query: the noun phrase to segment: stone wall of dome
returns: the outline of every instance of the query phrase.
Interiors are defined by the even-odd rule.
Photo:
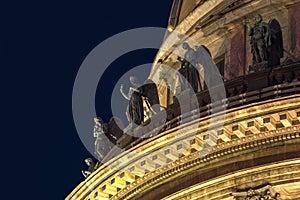
[[[191,38],[209,49],[216,64],[223,63],[225,98],[218,102],[213,102],[207,89],[198,92],[195,96],[198,103],[196,109],[193,101],[185,105],[188,112],[181,113],[181,104],[168,93],[167,82],[158,88],[161,105],[166,109],[166,121],[157,133],[155,126],[139,127],[133,130],[134,135],[151,136],[138,139],[127,135],[117,142],[119,146],[112,149],[105,164],[101,165],[68,195],[67,200],[89,200],[110,199],[114,200],[129,199],[169,199],[234,200],[259,199],[300,199],[300,62],[300,0],[174,0],[173,10],[171,13],[169,31],[166,35],[163,47],[175,48],[187,41],[185,37],[173,36],[178,32]],[[256,14],[260,14],[265,22],[275,18],[280,24],[283,38],[283,47],[285,52],[280,65],[250,73],[249,67],[252,63],[250,39],[242,22],[245,18],[252,19]],[[162,64],[156,64],[159,59],[173,69],[178,70],[177,55],[163,50],[158,53],[149,78],[161,83],[165,81],[159,76]],[[159,112],[150,119],[154,124],[162,120]]]
[[[170,12],[177,13],[178,23],[168,25],[173,30],[168,32],[164,42],[167,47],[177,46],[185,42],[186,38],[177,38],[173,36],[178,32],[195,41],[199,44],[205,46],[209,49],[216,64],[221,65],[220,69],[225,81],[228,81],[241,76],[249,74],[251,63],[252,65],[252,56],[250,44],[250,38],[242,21],[247,18],[253,21],[255,14],[261,14],[264,22],[268,23],[270,20],[275,19],[280,23],[282,31],[283,40],[284,56],[281,60],[282,64],[298,61],[300,58],[300,37],[299,33],[300,21],[300,14],[296,11],[300,10],[300,1],[278,0],[274,1],[258,0],[231,0],[227,1],[217,0],[208,0],[204,1],[192,1],[191,5],[197,4],[188,10],[190,11],[188,14],[184,11]],[[163,59],[164,63],[171,66],[168,62],[170,60],[177,62],[177,56],[169,53],[163,50],[158,53],[156,60]],[[158,80],[159,69],[159,65],[154,64],[150,78]],[[172,102],[172,100],[167,100],[165,94],[159,94],[163,104],[167,102]],[[178,69],[179,63],[171,65]],[[186,16],[183,20],[179,17],[183,15]],[[179,1],[173,1],[181,5]]]

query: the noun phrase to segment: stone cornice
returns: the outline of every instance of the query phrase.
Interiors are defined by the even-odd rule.
[[[232,195],[237,190],[244,190],[250,188],[249,186],[252,185],[260,186],[260,184],[270,184],[270,181],[274,183],[271,187],[272,193],[278,192],[282,194],[285,198],[283,199],[293,199],[300,198],[300,193],[296,188],[300,189],[300,172],[299,174],[300,166],[300,160],[296,159],[297,160],[290,160],[248,169],[239,171],[235,173],[220,177],[197,184],[164,198],[164,200],[175,200],[199,198],[203,198],[208,195],[211,195],[211,200],[216,199],[228,199],[232,200],[234,199]],[[244,184],[244,188],[235,188],[237,181]],[[293,179],[294,183],[290,183],[286,184],[287,181],[290,182],[291,174],[293,174]],[[257,178],[256,180],[253,180],[253,176]],[[268,179],[268,183],[264,182]],[[272,173],[272,176],[267,176]]]
[[[196,169],[200,166],[205,166],[205,163],[213,163],[230,155],[248,151],[252,152],[256,148],[260,148],[266,145],[276,144],[285,141],[299,140],[300,125],[292,123],[299,121],[300,111],[300,94],[288,97],[256,103],[233,109],[228,110],[226,114],[224,127],[218,129],[216,124],[214,130],[223,130],[221,135],[222,141],[215,146],[209,149],[209,154],[199,159],[199,152],[204,152],[203,145],[209,143],[205,138],[208,122],[213,116],[209,116],[200,120],[197,119],[167,131],[145,141],[114,158],[106,164],[110,166],[103,165],[75,189],[66,199],[87,199],[94,195],[95,190],[100,196],[100,194],[112,197],[112,199],[122,199],[121,197],[125,195],[129,197],[142,190],[144,191],[155,186],[155,184],[160,184],[183,173],[187,173]],[[124,177],[124,173],[128,174],[124,179],[132,181],[120,186],[110,186],[113,179],[121,180],[120,177]],[[252,121],[260,126],[268,125],[269,130],[255,133],[255,123],[252,127]],[[181,154],[174,153],[174,148],[185,144],[190,144],[182,149]],[[267,120],[263,123],[263,119],[270,117],[275,118],[280,121],[272,122]],[[156,169],[148,167],[158,163],[166,165]],[[199,124],[197,130],[189,130],[190,124]],[[185,134],[178,136],[178,129],[181,128]],[[146,160],[151,163],[144,166],[140,164]],[[234,126],[239,126],[244,127],[236,132]],[[161,158],[161,160],[151,160],[155,156]],[[281,124],[280,128],[276,128],[276,122]],[[171,152],[170,156],[163,153],[167,151]],[[179,141],[173,141],[176,137]],[[292,124],[287,123],[290,119]],[[139,170],[137,171],[137,166],[139,166]],[[275,127],[274,131],[271,127]],[[192,137],[197,139],[192,140]],[[268,123],[275,123],[274,125]]]
[[[207,165],[208,167],[213,169],[210,171],[214,171],[213,165],[220,162],[226,162],[220,158],[227,156],[227,159],[233,160],[231,162],[237,163],[237,160],[233,158],[236,157],[239,153],[238,157],[244,157],[243,159],[247,158],[246,153],[244,156],[242,152],[249,152],[252,160],[253,152],[257,151],[259,146],[274,144],[298,138],[298,145],[292,148],[300,147],[299,142],[300,135],[299,132],[294,132],[295,131],[300,131],[300,125],[297,129],[292,131],[295,133],[281,134],[277,134],[273,137],[261,139],[257,137],[252,138],[242,144],[242,142],[237,141],[230,147],[221,151],[212,153],[208,155],[203,158],[199,157],[199,153],[195,153],[187,157],[184,157],[180,159],[173,164],[166,167],[158,171],[148,174],[144,177],[140,178],[130,186],[130,185],[123,190],[118,193],[119,197],[118,195],[111,199],[130,199],[136,196],[141,193],[145,193],[162,184],[179,178],[186,174],[199,170],[207,169]],[[298,179],[300,182],[300,173]],[[299,159],[295,162],[299,163]],[[283,133],[283,130],[278,132]],[[221,167],[225,163],[222,163]],[[225,177],[228,175],[224,175]]]

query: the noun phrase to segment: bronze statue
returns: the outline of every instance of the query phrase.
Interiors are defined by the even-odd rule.
[[[127,118],[130,124],[131,123],[133,125],[139,125],[143,122],[144,116],[143,109],[143,105],[141,92],[139,89],[140,85],[138,79],[134,76],[130,76],[130,81],[133,87],[130,87],[127,95],[126,93],[125,93],[123,88],[123,84],[121,84],[120,91],[121,93],[124,97],[126,99],[129,101],[129,105],[127,106],[126,113]]]
[[[247,26],[248,34],[251,38],[250,45],[251,43],[251,50],[253,57],[253,64],[268,63],[268,67],[273,67],[280,64],[280,60],[283,56],[283,46],[282,33],[280,25],[278,21],[274,19],[270,20],[268,24],[262,21],[262,17],[259,13],[255,17],[255,23],[253,27],[250,26],[250,21],[247,19],[243,20],[243,24]]]
[[[139,84],[139,82],[137,78],[131,75],[130,80],[130,81],[133,86],[129,88],[129,92],[126,95],[123,89],[123,85],[121,85],[120,90],[121,94],[128,100],[129,100],[129,104],[126,111],[126,115],[129,122],[133,129],[136,125],[141,125],[144,121],[144,109],[143,102],[145,101],[146,104],[151,112],[154,114],[158,111],[158,109],[154,110],[152,108],[153,105],[159,104],[158,94],[156,85],[153,81],[149,80],[146,81],[144,85]]]
[[[200,57],[204,55],[200,52],[204,49],[208,54],[209,58],[212,62],[213,63],[209,49],[205,46],[203,45],[199,46],[201,47],[195,46],[195,50],[188,45],[187,43],[183,43],[182,46],[183,49],[188,50],[186,51],[184,59],[179,58],[182,64],[180,69],[179,72],[186,80],[190,85],[194,92],[196,93],[206,88],[205,80],[209,80],[209,78],[213,78],[215,77],[210,77],[208,71],[211,71],[208,69],[204,70],[203,62],[207,64],[207,58],[204,59]],[[180,80],[181,86],[182,87],[181,91],[182,91],[188,88],[184,80]]]
[[[179,72],[182,76],[179,77],[181,87],[181,91],[183,91],[189,88],[193,89],[194,92],[198,92],[199,91],[201,87],[200,84],[200,80],[198,71],[187,62],[188,61],[183,60],[181,66],[181,67],[179,70]],[[183,77],[186,80],[182,80]],[[187,85],[188,84],[190,85]]]
[[[95,165],[96,165],[92,159],[91,158],[87,158],[86,160],[85,158],[85,163],[87,164],[88,168],[88,170],[82,170],[82,173],[85,178],[87,178],[95,169]]]
[[[270,45],[270,34],[269,25],[266,23],[262,21],[262,17],[260,14],[256,14],[258,15],[255,15],[255,23],[253,27],[250,26],[250,22],[247,18],[242,22],[247,26],[248,34],[251,38],[250,45],[251,43],[251,51],[253,55],[253,60],[255,63],[259,63],[266,62],[268,59],[268,48]]]
[[[192,90],[196,93],[199,92],[202,87],[201,85],[199,73],[197,69],[190,63],[197,64],[197,62],[196,51],[192,48],[191,48],[186,42],[182,44],[182,48],[186,50],[186,52],[184,57],[185,58],[181,60],[181,69],[180,67],[179,72],[182,76],[181,78],[180,76],[181,91],[183,91],[189,88],[194,89]],[[182,80],[182,78],[185,78],[185,80]],[[190,86],[186,85],[189,84],[190,84]]]

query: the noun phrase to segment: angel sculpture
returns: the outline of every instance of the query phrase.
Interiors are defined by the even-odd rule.
[[[180,80],[182,91],[188,88],[190,88],[186,86],[187,83],[190,84],[191,89],[196,93],[205,89],[206,89],[206,82],[211,80],[210,79],[210,78],[214,79],[215,77],[214,78],[215,73],[210,72],[213,68],[214,63],[212,59],[211,54],[209,50],[206,46],[202,45],[193,47],[196,49],[194,49],[188,45],[190,44],[186,43],[186,42],[182,44],[182,48],[186,50],[187,50],[184,56],[184,59],[181,60],[181,69],[180,67],[179,72],[185,80]]]
[[[191,87],[195,93],[199,92],[203,87],[201,86],[200,77],[198,70],[191,64],[192,62],[195,66],[197,64],[196,55],[196,51],[187,44],[186,42],[182,44],[182,48],[187,51],[186,52],[184,56],[184,58],[181,62],[181,68],[179,69],[179,73],[183,76],[179,79],[184,78],[186,79],[184,80],[180,80],[181,86],[181,90],[183,91]],[[190,86],[186,85],[189,84]]]
[[[138,80],[135,76],[130,76],[130,81],[132,85],[133,86],[129,88],[129,91],[127,95],[124,91],[123,83],[120,88],[121,95],[122,94],[129,102],[129,104],[126,111],[126,115],[128,120],[132,127],[133,128],[137,125],[141,125],[144,121],[145,115],[144,102],[145,104],[152,114],[154,114],[159,110],[153,108],[154,105],[159,104],[158,94],[156,85],[153,81],[149,80],[146,81],[145,84],[141,85]]]
[[[279,22],[275,19],[271,19],[268,23],[263,22],[260,14],[255,15],[255,24],[251,28],[249,19],[243,20],[243,24],[246,25],[248,31],[248,35],[251,36],[250,44],[251,46],[251,50],[253,57],[253,64],[263,63],[267,62],[269,67],[273,67],[280,64],[280,60],[283,56],[283,46],[282,33]]]

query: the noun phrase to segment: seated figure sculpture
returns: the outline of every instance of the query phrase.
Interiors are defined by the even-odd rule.
[[[96,164],[94,162],[91,158],[87,158],[86,160],[85,158],[85,163],[87,164],[88,168],[88,170],[82,170],[82,173],[85,178],[87,178],[95,169]]]

